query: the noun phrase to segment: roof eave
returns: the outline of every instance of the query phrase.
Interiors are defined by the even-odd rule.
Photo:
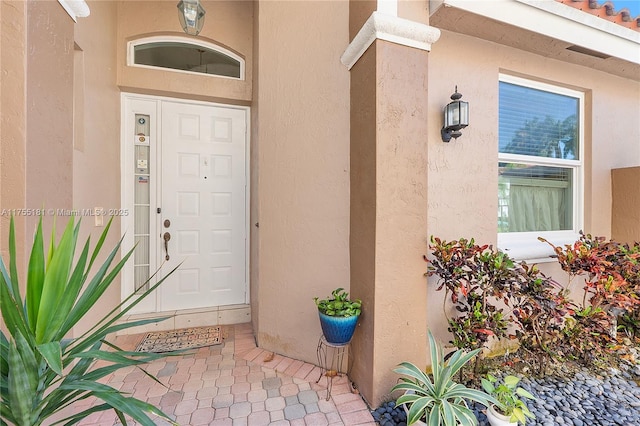
[[[454,8],[518,28],[572,44],[638,65],[640,64],[640,33],[625,27],[552,0],[498,0],[490,1],[464,0],[430,0],[430,13],[432,17],[442,8]]]

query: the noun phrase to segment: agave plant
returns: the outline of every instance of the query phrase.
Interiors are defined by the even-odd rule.
[[[103,402],[52,423],[71,425],[92,413],[112,409],[124,425],[126,414],[142,425],[154,426],[150,413],[172,422],[168,416],[152,405],[129,396],[99,381],[116,370],[128,366],[138,366],[166,355],[124,351],[106,341],[107,335],[128,328],[156,322],[162,319],[141,320],[129,323],[118,323],[119,319],[164,281],[160,280],[145,292],[132,294],[80,337],[65,338],[72,329],[96,303],[117,276],[134,250],[127,252],[119,261],[115,261],[121,245],[122,238],[90,278],[92,267],[101,250],[111,224],[110,220],[92,251],[88,238],[74,263],[80,225],[71,218],[57,244],[54,231],[45,257],[41,218],[38,225],[30,255],[26,280],[26,296],[21,295],[16,260],[16,248],[14,222],[11,218],[9,239],[9,270],[0,258],[0,307],[9,337],[0,332],[0,425],[39,425],[51,416],[71,407],[76,402],[93,396]],[[95,361],[105,361],[104,366],[97,366]]]
[[[453,377],[459,370],[479,353],[480,348],[469,352],[457,350],[445,363],[442,352],[430,331],[428,335],[432,365],[432,377],[410,362],[403,362],[393,371],[409,377],[400,378],[400,382],[393,387],[392,391],[404,391],[405,393],[397,399],[396,406],[404,405],[408,408],[407,421],[408,426],[421,420],[430,426],[454,426],[458,425],[467,426],[477,425],[477,419],[467,405],[467,400],[477,402],[486,406],[497,403],[495,398],[477,389],[471,389],[453,381]]]

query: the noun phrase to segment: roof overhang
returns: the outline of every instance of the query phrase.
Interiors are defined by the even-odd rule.
[[[57,0],[60,4],[73,20],[76,22],[78,17],[86,17],[90,15],[90,10],[88,5],[85,0]]]
[[[467,0],[430,0],[430,26],[472,36],[553,58],[577,64],[635,80],[640,80],[640,33],[625,27],[552,0],[493,0],[489,1]]]

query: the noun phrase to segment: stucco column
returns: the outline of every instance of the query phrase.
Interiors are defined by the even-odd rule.
[[[429,45],[439,37],[439,31],[426,25],[374,12],[356,36],[342,58],[351,71],[351,153],[350,238],[351,296],[363,299],[363,311],[358,332],[354,337],[351,354],[353,358],[352,378],[364,398],[373,406],[388,398],[389,391],[398,378],[391,370],[399,363],[406,360],[425,366],[427,361],[427,289],[424,274],[426,267],[422,257],[426,250],[427,230],[427,65]]]
[[[0,251],[5,262],[9,262],[9,248],[8,244],[11,209],[26,208],[25,168],[26,164],[26,77],[27,39],[27,3],[21,2],[1,1],[0,6],[0,60],[2,77],[0,81],[0,108],[2,112],[0,120],[0,212]],[[23,271],[26,265],[25,240],[25,216],[15,216],[16,234],[16,248],[18,256],[18,270]]]

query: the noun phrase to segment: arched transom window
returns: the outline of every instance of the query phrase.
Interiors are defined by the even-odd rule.
[[[208,42],[188,40],[180,37],[155,36],[132,41],[128,43],[128,66],[134,66],[169,69],[177,71],[205,74],[222,77],[244,80],[244,70],[245,62],[241,57],[229,50]]]

